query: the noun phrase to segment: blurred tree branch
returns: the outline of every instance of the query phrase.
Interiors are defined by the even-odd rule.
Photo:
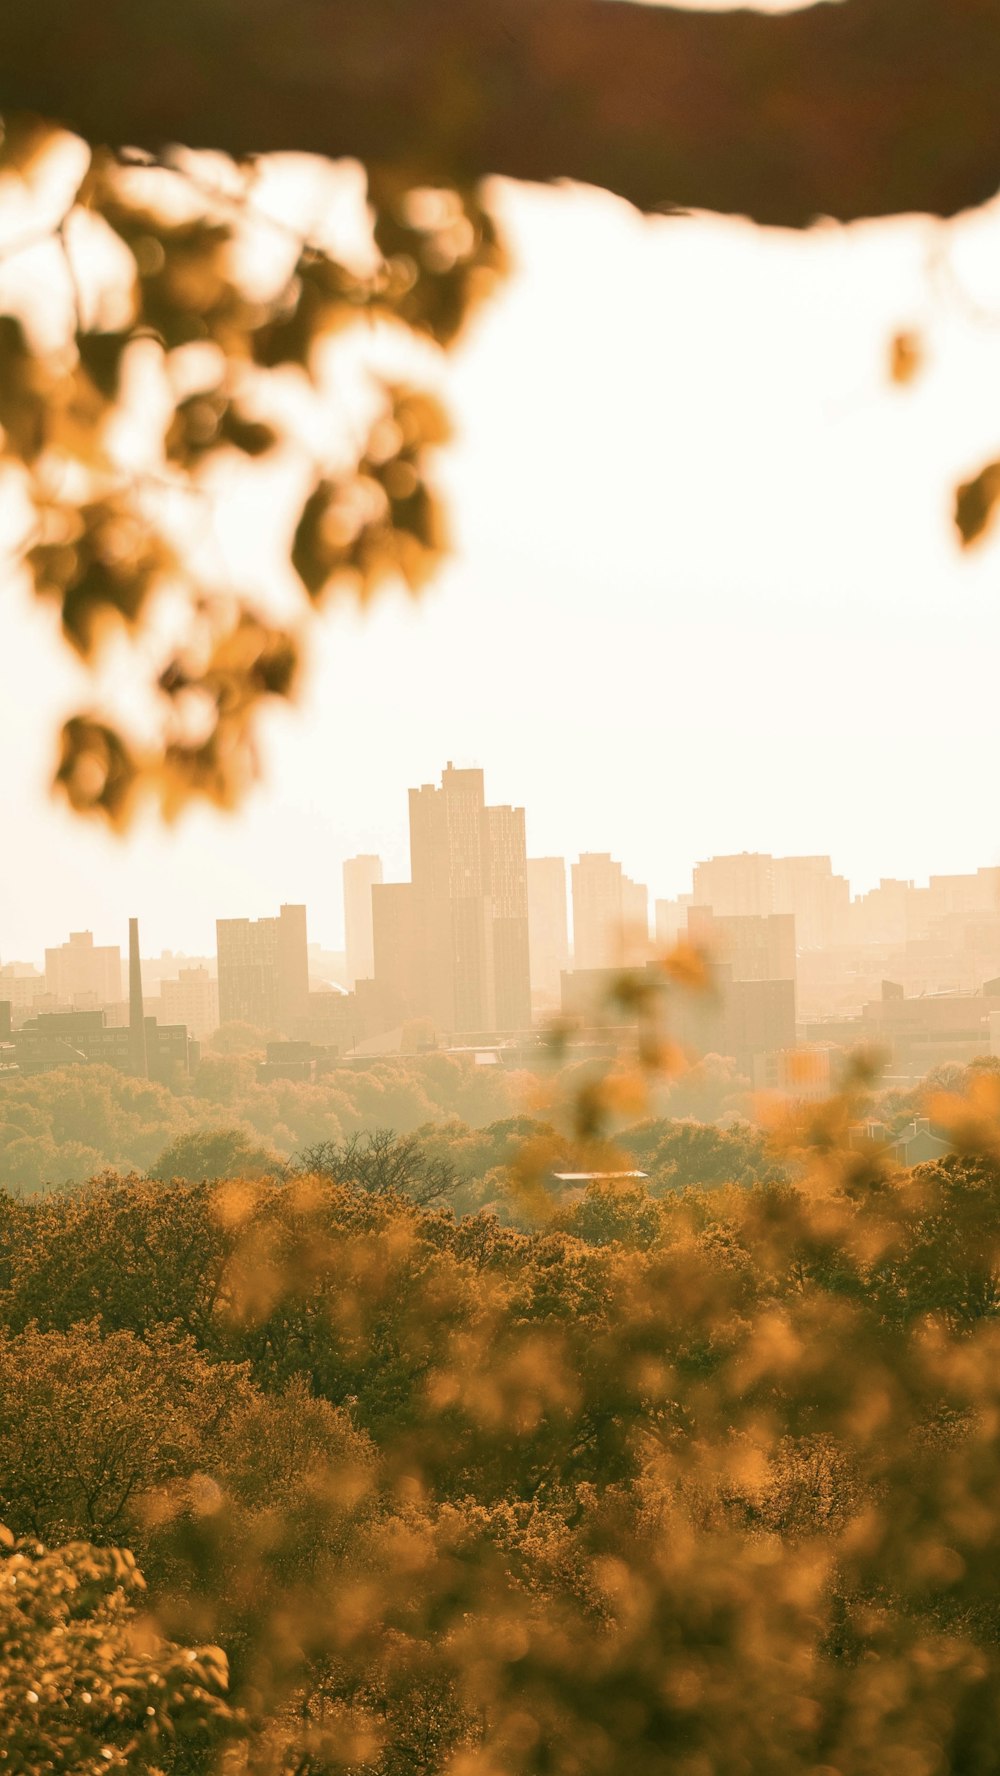
[[[843,219],[916,211],[948,215],[988,200],[1000,185],[1000,7],[995,0],[833,0],[779,17],[743,11],[709,14],[611,0],[326,0],[141,0],[5,0],[0,13],[0,108],[29,109],[61,120],[92,141],[152,147],[175,142],[244,154],[297,149],[403,169],[413,180],[460,184],[494,172],[532,181],[571,178],[615,191],[645,210],[675,206],[748,214],[763,223],[800,226],[823,214]]]

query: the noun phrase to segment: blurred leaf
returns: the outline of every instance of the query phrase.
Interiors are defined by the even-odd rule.
[[[76,342],[81,362],[87,374],[106,401],[114,401],[118,398],[125,349],[133,336],[128,332],[77,333]]]
[[[902,331],[894,336],[890,350],[890,375],[892,382],[899,386],[908,386],[916,379],[924,367],[926,354],[924,341],[921,335],[913,331]]]
[[[29,347],[24,328],[19,320],[10,315],[0,315],[0,424],[3,428],[7,450],[28,464],[32,463],[45,446],[53,387],[52,379],[46,372],[42,362]]]
[[[30,184],[42,166],[59,135],[59,130],[45,119],[31,114],[14,112],[3,117],[0,138],[0,175],[8,172]]]
[[[970,546],[982,537],[990,527],[1000,495],[1000,461],[987,466],[975,477],[958,488],[956,499],[955,520],[964,547]]]
[[[106,724],[90,717],[80,716],[67,721],[62,729],[61,754],[54,780],[75,811],[87,813],[99,812],[107,817],[112,826],[122,828],[127,822],[139,772],[138,760],[121,736]]]

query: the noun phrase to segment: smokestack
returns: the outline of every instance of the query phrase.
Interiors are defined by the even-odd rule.
[[[148,1077],[146,1033],[142,987],[138,923],[136,917],[129,920],[129,1062],[131,1074],[144,1078]]]

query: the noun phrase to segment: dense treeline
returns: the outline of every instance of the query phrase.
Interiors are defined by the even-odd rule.
[[[107,1169],[169,1175],[199,1163],[205,1176],[264,1171],[304,1150],[384,1127],[407,1134],[426,1124],[454,1118],[474,1129],[518,1113],[532,1084],[528,1075],[443,1054],[385,1060],[356,1070],[345,1067],[315,1084],[283,1079],[261,1083],[252,1054],[211,1052],[204,1054],[193,1078],[166,1085],[136,1080],[102,1066],[72,1067],[35,1077],[0,1080],[0,1186],[31,1193],[48,1185],[80,1182]],[[672,1116],[710,1120],[745,1107],[745,1086],[729,1062],[712,1057],[664,1090],[664,1105]],[[202,1137],[226,1135],[213,1150]]]
[[[526,1231],[485,1210],[461,1216],[406,1189],[441,1186],[446,1155],[382,1139],[326,1149],[281,1178],[198,1182],[106,1179],[76,1190],[0,1202],[0,1515],[23,1542],[1,1564],[22,1563],[34,1639],[0,1629],[19,1731],[35,1733],[21,1769],[210,1771],[223,1745],[229,1770],[312,1773],[369,1769],[378,1776],[629,1775],[992,1773],[1000,1761],[1000,1512],[1000,1161],[995,1080],[981,1079],[975,1104],[952,1118],[964,1155],[906,1173],[850,1138],[851,1104],[809,1111],[791,1132],[788,1176],[690,1189],[605,1180],[550,1203],[544,1223]],[[52,1593],[82,1600],[53,1657]],[[455,1139],[451,1176],[482,1164],[461,1149],[488,1138],[469,1129]],[[107,1567],[118,1546],[132,1550],[149,1590],[135,1595],[133,1566]]]

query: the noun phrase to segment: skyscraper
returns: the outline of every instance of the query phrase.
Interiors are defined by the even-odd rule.
[[[308,1000],[308,945],[305,907],[300,905],[282,905],[278,918],[217,920],[217,941],[220,1023],[246,1022],[261,1030],[288,1033],[305,1011]]]
[[[720,916],[768,915],[774,910],[773,858],[767,854],[743,854],[716,857],[696,865],[693,874],[693,901],[696,906],[708,908]]]
[[[346,968],[349,987],[353,987],[357,980],[374,978],[374,954],[372,888],[383,881],[382,859],[374,855],[360,855],[344,861],[343,868]]]
[[[488,850],[489,892],[492,908],[492,932],[495,1009],[494,1027],[501,1032],[525,1031],[531,1024],[529,913],[524,809],[495,805],[486,809]]]
[[[613,966],[622,960],[624,907],[622,866],[605,854],[582,854],[572,868],[573,924],[573,961],[575,970],[598,969]]]
[[[687,932],[692,941],[704,947],[715,961],[728,964],[733,980],[743,982],[796,981],[796,932],[794,914],[744,915],[719,915],[704,907],[692,907],[688,909]]]
[[[717,857],[694,867],[694,905],[709,908],[720,916],[767,916],[773,914],[792,914],[795,918],[798,949],[824,948],[845,940],[850,903],[850,889],[846,878],[834,875],[829,856],[772,857],[768,854],[745,854]]]
[[[142,986],[138,918],[129,918],[129,1026],[128,1049],[129,1071],[137,1077],[148,1078],[147,1039]]]
[[[392,1024],[420,1015],[418,1008],[422,1001],[423,971],[418,966],[413,885],[408,883],[377,883],[372,887],[374,968],[374,977]]]
[[[531,989],[547,999],[558,1001],[561,972],[569,967],[569,951],[566,866],[563,857],[527,859],[528,912]]]
[[[850,884],[844,876],[834,875],[830,856],[792,856],[773,859],[773,913],[795,915],[797,945],[800,950],[824,949],[847,942],[850,908]]]
[[[523,809],[486,808],[483,771],[457,769],[449,762],[439,786],[425,785],[409,793],[411,882],[373,888],[375,976],[380,986],[409,989],[409,1015],[429,1018],[441,1030],[451,1034],[523,1029],[530,1024],[530,980],[528,946],[527,869]]]
[[[122,961],[119,946],[96,946],[91,931],[71,933],[68,943],[45,950],[45,990],[61,1006],[85,1009],[117,1004],[122,1000]]]
[[[649,892],[646,886],[622,876],[622,919],[625,941],[631,960],[636,960],[647,952],[649,941]]]
[[[219,1025],[218,985],[205,965],[191,967],[180,967],[177,979],[163,979],[160,984],[160,1010],[164,1024],[183,1024],[197,1041],[201,1041],[214,1033]]]

